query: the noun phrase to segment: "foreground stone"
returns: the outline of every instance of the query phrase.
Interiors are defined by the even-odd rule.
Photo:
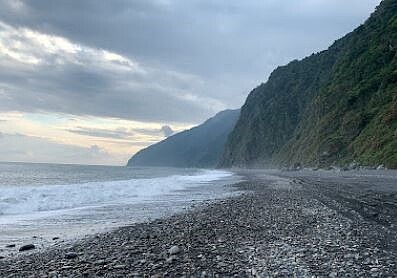
[[[68,259],[73,259],[79,256],[78,255],[78,254],[74,252],[69,252],[65,254],[65,258]]]
[[[33,244],[26,244],[28,245],[24,245],[19,248],[20,253],[21,252],[30,250],[35,249],[35,245]]]
[[[171,255],[175,255],[181,252],[181,249],[177,246],[172,246],[169,250],[169,254]]]

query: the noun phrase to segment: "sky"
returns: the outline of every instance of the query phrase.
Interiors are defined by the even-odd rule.
[[[271,71],[278,66],[328,48],[334,41],[363,23],[381,0],[188,0],[0,0],[0,161],[124,165],[132,154],[175,133],[201,123],[221,110],[240,108],[251,89],[266,81]]]

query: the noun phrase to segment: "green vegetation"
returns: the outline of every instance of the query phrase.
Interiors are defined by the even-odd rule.
[[[227,142],[220,166],[246,166],[265,165],[288,166],[299,164],[310,166],[343,165],[356,161],[364,165],[375,165],[384,164],[390,168],[397,168],[397,0],[384,0],[368,20],[354,31],[336,42],[327,50],[310,56],[300,61],[294,61],[274,71],[267,82],[254,89],[250,94],[242,108],[241,115]]]
[[[128,166],[153,166],[176,167],[215,167],[218,163],[224,149],[225,143],[239,116],[240,110],[227,110],[219,113],[204,123],[191,129],[174,135],[156,144],[150,146],[140,151],[129,160]]]

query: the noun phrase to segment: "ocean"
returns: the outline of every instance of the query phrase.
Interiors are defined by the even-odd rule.
[[[166,216],[185,210],[195,203],[233,195],[235,192],[231,186],[227,186],[238,182],[242,178],[229,171],[197,169],[125,167],[17,163],[0,163],[0,247],[9,244],[34,243],[39,246],[44,246],[58,242],[54,238],[64,241],[77,238],[118,227]],[[2,252],[12,252],[9,249]]]

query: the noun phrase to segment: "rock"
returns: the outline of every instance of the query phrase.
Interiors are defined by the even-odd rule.
[[[56,271],[52,271],[48,273],[48,277],[55,277],[53,278],[58,277],[58,272]]]
[[[378,218],[379,217],[379,213],[377,212],[370,212],[368,213],[370,217],[374,218]]]
[[[52,240],[59,240],[59,237],[53,237]]]
[[[302,169],[302,164],[299,162],[295,162],[297,163],[294,163],[292,170],[294,171],[298,171]]]
[[[349,169],[347,170],[357,170],[355,169],[359,168],[359,164],[355,161],[354,161],[350,163],[347,168]]]
[[[98,260],[93,263],[96,265],[105,265],[106,264],[105,260]]]
[[[10,245],[7,245],[4,247],[9,248],[13,248],[17,245],[13,244],[8,244]]]
[[[66,265],[67,266],[63,266],[62,265],[61,270],[68,270],[74,268],[72,266]]]
[[[170,256],[169,258],[167,258],[166,262],[168,263],[172,263],[178,258],[174,255]]]
[[[332,165],[331,168],[333,171],[337,172],[341,172],[341,168],[340,168],[337,166]]]
[[[181,248],[180,248],[177,246],[173,246],[169,249],[168,253],[171,255],[175,255],[181,252],[182,251]]]
[[[336,272],[331,272],[328,276],[332,278],[334,278],[338,276],[338,273]]]
[[[375,169],[378,170],[385,170],[385,166],[382,164],[380,165]]]
[[[26,244],[28,245],[24,245],[19,248],[20,253],[21,252],[31,250],[36,248],[34,244]]]
[[[122,269],[126,268],[126,265],[118,264],[120,265],[116,265],[112,268],[117,269]]]
[[[78,255],[78,254],[74,252],[69,252],[65,254],[65,258],[68,259],[73,259],[79,256]]]
[[[4,259],[5,257],[0,255],[0,259]]]

